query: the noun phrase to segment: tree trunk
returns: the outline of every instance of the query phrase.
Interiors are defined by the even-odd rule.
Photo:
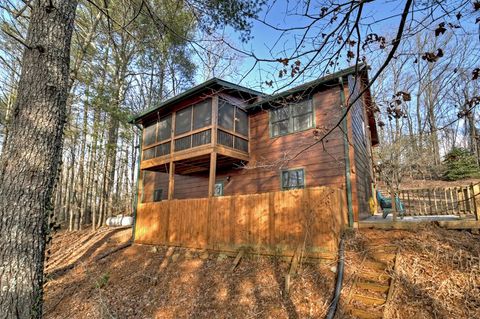
[[[9,127],[9,136],[0,159],[0,318],[42,318],[44,254],[48,229],[47,219],[52,210],[52,194],[61,157],[63,128],[66,118],[66,104],[68,89],[70,47],[77,0],[52,1],[39,0],[30,2],[31,10],[29,27],[26,42],[29,47],[25,49],[22,62],[22,72],[19,83],[18,95]]]

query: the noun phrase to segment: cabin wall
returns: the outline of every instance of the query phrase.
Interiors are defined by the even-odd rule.
[[[175,182],[173,198],[176,199],[199,198],[203,198],[208,196],[208,172],[192,175],[183,175],[175,174],[174,177]],[[168,199],[169,174],[164,172],[144,171],[143,186],[143,193],[142,202],[149,202],[153,201],[153,194],[155,189],[162,189],[162,200]]]
[[[372,190],[373,176],[371,154],[371,144],[370,131],[367,126],[367,119],[364,98],[364,96],[354,103],[350,112],[350,119],[351,133],[350,138],[353,145],[353,159],[355,174],[355,184],[353,197],[356,196],[356,214],[360,220],[364,219],[370,216],[368,201],[372,195]],[[350,99],[356,98],[364,86],[359,79],[355,80],[354,76],[349,76],[348,81],[348,91],[352,93]]]
[[[304,168],[306,187],[327,186],[345,189],[345,159],[343,135],[340,128],[336,128],[327,138],[324,142],[310,146],[316,142],[315,131],[320,137],[339,120],[342,114],[340,98],[340,85],[316,93],[313,97],[315,124],[317,128],[273,138],[270,138],[269,111],[263,110],[249,115],[250,135],[250,161],[245,168],[217,169],[216,181],[224,181],[224,195],[233,195],[272,192],[281,190],[281,169]],[[186,176],[182,175],[175,175],[174,199],[180,199],[208,197],[208,172],[199,174]],[[168,185],[168,174],[156,172],[153,178],[144,178],[144,192],[146,197],[153,196],[153,188],[158,187],[164,188],[163,199],[167,199]]]
[[[345,166],[342,134],[340,129],[335,129],[322,146],[321,142],[306,150],[305,149],[316,141],[313,129],[286,135],[270,139],[269,124],[269,112],[264,110],[250,115],[250,153],[251,159],[246,168],[217,172],[217,180],[224,180],[224,195],[231,195],[269,192],[281,190],[281,181],[280,174],[282,169],[305,168],[306,187],[322,186],[345,187]],[[340,88],[335,87],[315,94],[313,98],[314,105],[315,125],[321,129],[332,127],[341,116],[340,101]]]

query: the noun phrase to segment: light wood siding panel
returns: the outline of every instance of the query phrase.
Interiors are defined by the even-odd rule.
[[[354,151],[354,164],[356,176],[356,193],[358,204],[358,213],[359,219],[363,219],[369,217],[369,207],[368,200],[372,195],[371,184],[373,181],[372,165],[370,156],[371,152],[371,144],[368,131],[366,125],[367,120],[363,96],[353,105],[350,116],[351,120],[352,134],[351,138],[353,143]],[[362,84],[360,80],[356,81],[353,76],[349,76],[348,82],[349,88],[349,92],[352,92],[351,99],[355,98],[362,89]]]
[[[135,242],[147,244],[166,245],[234,251],[242,247],[253,247],[256,251],[291,255],[300,244],[304,247],[307,255],[320,256],[325,253],[335,255],[337,250],[340,233],[346,222],[345,190],[326,187],[312,187],[312,188],[256,194],[182,200],[174,200],[155,203],[139,204]]]

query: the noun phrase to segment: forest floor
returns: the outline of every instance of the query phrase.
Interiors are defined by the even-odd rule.
[[[139,245],[132,245],[124,248],[132,233],[129,229],[123,230],[103,228],[95,233],[88,230],[73,232],[59,232],[53,239],[46,271],[48,280],[45,286],[44,318],[293,318],[324,318],[334,289],[336,261],[324,261],[320,263],[305,263],[301,265],[297,276],[293,280],[289,295],[284,293],[284,278],[289,269],[289,263],[278,258],[246,256],[232,273],[233,258],[222,254],[198,250]],[[348,232],[346,238],[345,275],[341,303],[336,318],[350,318],[342,312],[342,303],[358,270],[367,245],[371,243],[396,245],[399,249],[398,269],[395,274],[396,282],[392,298],[385,311],[385,318],[480,318],[480,237],[469,232],[451,231],[432,226],[416,231],[403,231],[359,230]]]

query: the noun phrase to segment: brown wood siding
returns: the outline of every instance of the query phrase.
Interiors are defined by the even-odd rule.
[[[299,155],[294,159],[290,159],[315,142],[314,129],[307,130],[270,139],[269,112],[264,110],[250,115],[250,152],[251,160],[245,169],[239,169],[216,173],[218,180],[230,175],[230,180],[225,182],[224,189],[225,195],[243,194],[268,192],[281,190],[281,184],[280,173],[282,169],[305,168],[306,187],[321,186],[328,186],[343,187],[345,182],[344,167],[343,139],[340,130],[336,129],[323,145],[319,143]],[[340,92],[339,87],[316,93],[313,98],[315,119],[315,125],[321,129],[329,127],[338,120],[341,115],[340,102]]]
[[[298,155],[295,159],[290,159],[315,142],[314,129],[303,131],[274,138],[270,138],[269,111],[263,110],[249,115],[250,135],[250,153],[251,159],[246,168],[217,169],[216,181],[224,181],[224,195],[248,194],[269,192],[281,190],[281,183],[280,174],[282,169],[304,168],[307,187],[322,186],[328,186],[344,188],[345,182],[345,168],[343,136],[341,131],[338,127],[323,143],[319,143]],[[340,106],[340,87],[333,87],[316,93],[313,97],[315,124],[319,131],[320,135],[338,121],[342,113]],[[175,183],[174,198],[178,199],[206,197],[208,185],[208,171],[207,173],[187,176],[175,175]],[[156,173],[157,178],[156,185],[168,185],[168,175],[164,173]],[[144,181],[145,194],[153,194],[153,190],[149,191],[153,182],[149,179]]]
[[[368,129],[367,131],[366,122],[367,120],[363,97],[355,102],[350,112],[352,134],[351,137],[351,142],[353,143],[354,157],[353,159],[354,163],[356,179],[355,184],[355,194],[357,201],[357,212],[359,220],[366,218],[370,215],[368,202],[372,194],[371,185],[373,181],[372,177],[371,152],[371,143]],[[362,89],[362,84],[360,80],[357,80],[355,85],[355,79],[353,76],[349,76],[348,82],[349,92],[352,92],[350,99],[352,99],[356,97]]]
[[[174,178],[175,180],[174,194],[173,198],[176,199],[199,198],[208,197],[208,173],[204,174],[184,175],[175,174]],[[162,200],[166,200],[168,197],[168,180],[169,176],[166,172],[144,171],[143,188],[143,202],[151,202],[153,198],[153,193],[155,189],[163,189]]]

